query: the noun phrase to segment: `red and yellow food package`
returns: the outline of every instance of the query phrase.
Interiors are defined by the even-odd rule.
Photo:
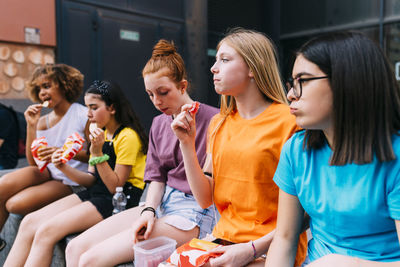
[[[200,105],[199,102],[195,102],[197,101],[193,102],[191,108],[190,107],[189,112],[192,116],[196,114],[198,110]]]
[[[82,148],[85,140],[76,132],[71,135],[72,136],[67,137],[67,138],[62,148],[63,150],[61,160],[64,164],[65,163],[72,159]]]
[[[38,156],[38,152],[39,148],[43,148],[48,146],[48,144],[45,138],[46,137],[39,137],[32,141],[31,148],[32,155],[41,173],[42,172],[46,169],[46,168],[49,163],[49,162],[41,160],[42,159]]]
[[[207,251],[221,245],[212,242],[201,240],[194,237],[192,240],[177,248],[165,262],[173,264],[179,267],[197,267],[202,266],[207,263],[209,259],[221,255],[221,253],[212,253]]]

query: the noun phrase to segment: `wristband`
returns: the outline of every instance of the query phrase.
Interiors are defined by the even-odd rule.
[[[89,161],[89,165],[94,166],[97,164],[99,164],[108,160],[109,160],[109,156],[106,154],[102,155],[104,156],[96,157],[92,157]]]
[[[257,258],[256,253],[256,249],[253,241],[252,240],[250,241],[253,251],[253,258],[256,259]]]
[[[142,215],[142,213],[146,211],[150,211],[153,212],[154,217],[156,217],[156,212],[154,208],[150,207],[146,207],[141,211],[140,215]]]

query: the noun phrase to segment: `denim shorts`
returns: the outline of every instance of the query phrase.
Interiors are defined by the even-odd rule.
[[[169,216],[165,218],[165,223],[166,223],[182,230],[190,230],[197,226],[200,229],[198,238],[202,238],[211,233],[215,223],[215,210],[213,206],[211,206],[206,209],[202,209],[197,203],[193,195],[184,193],[167,185],[166,186],[164,194],[161,204],[157,210],[157,218]]]

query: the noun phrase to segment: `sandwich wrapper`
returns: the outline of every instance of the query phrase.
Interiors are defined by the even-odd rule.
[[[215,253],[209,252],[209,250],[219,246],[222,246],[215,243],[194,238],[192,240],[177,248],[171,255],[167,260],[166,263],[172,264],[181,267],[197,267],[202,266],[208,262],[210,258],[218,257],[222,253]]]

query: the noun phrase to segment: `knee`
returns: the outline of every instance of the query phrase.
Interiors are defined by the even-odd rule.
[[[37,245],[54,245],[58,242],[57,237],[58,230],[57,227],[49,223],[45,223],[37,227],[37,229],[34,236],[34,243]]]
[[[78,267],[86,267],[99,266],[100,263],[98,262],[99,256],[94,253],[93,254],[91,250],[88,250],[80,256],[79,263]]]
[[[5,203],[11,195],[9,193],[13,191],[14,185],[13,180],[11,176],[12,176],[12,173],[8,173],[1,177],[0,182],[0,203]]]
[[[83,242],[81,241],[79,237],[76,237],[69,242],[68,243],[65,252],[67,266],[73,266],[69,263],[76,262],[78,262],[78,260],[83,253],[87,250],[87,248]]]
[[[20,230],[27,231],[31,230],[36,231],[37,227],[36,228],[37,223],[37,219],[35,215],[35,213],[31,213],[27,215],[22,219],[22,220],[19,227]]]
[[[22,234],[25,236],[31,236],[32,238],[34,237],[37,230],[37,225],[38,223],[36,218],[35,217],[34,213],[33,213],[25,216],[22,220],[19,227],[18,232],[19,235]]]
[[[19,201],[21,200],[17,197],[10,197],[5,203],[6,210],[10,213],[19,214],[20,214],[24,215],[22,211],[24,210],[25,204],[23,201]]]

